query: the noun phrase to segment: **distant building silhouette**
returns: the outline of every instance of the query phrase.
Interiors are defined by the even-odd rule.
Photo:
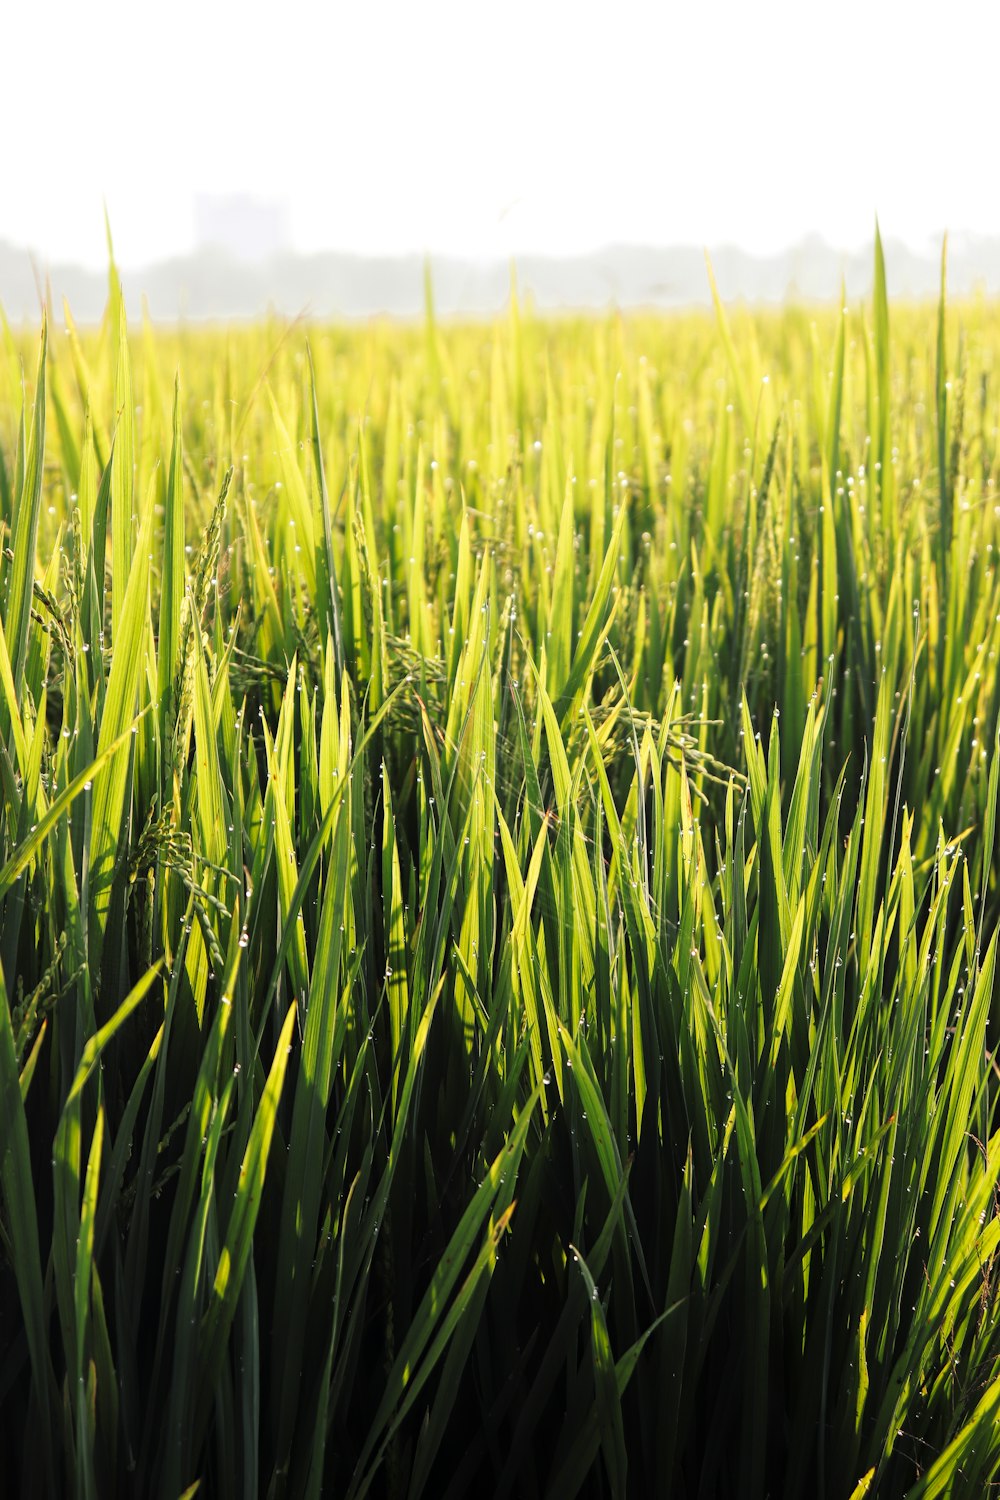
[[[198,249],[220,251],[238,259],[251,262],[269,259],[285,250],[288,244],[288,207],[281,201],[259,198],[244,194],[218,195],[199,194],[195,201],[195,221]]]

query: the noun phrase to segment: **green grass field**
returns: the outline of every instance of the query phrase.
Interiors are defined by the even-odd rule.
[[[878,243],[873,298],[865,307],[540,321],[517,302],[492,326],[402,326],[127,329],[114,267],[105,325],[88,333],[50,312],[47,330],[2,331],[0,362],[0,1492],[31,1497],[567,1497],[983,1497],[1000,1480],[1000,1178],[997,813],[1000,616],[1000,308],[890,306]]]

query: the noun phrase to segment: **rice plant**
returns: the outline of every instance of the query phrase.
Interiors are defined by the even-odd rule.
[[[950,308],[931,309],[890,305],[879,242],[869,307],[542,321],[515,299],[496,325],[415,326],[129,329],[113,263],[104,325],[85,331],[49,307],[38,331],[2,328],[0,408],[0,1488],[24,1496],[419,1496],[982,1497],[1000,1477],[1000,1121],[997,1117],[997,887],[1000,315],[991,305]]]

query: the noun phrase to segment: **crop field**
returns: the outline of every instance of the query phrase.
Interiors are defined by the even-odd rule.
[[[988,1495],[1000,1481],[1000,1116],[997,821],[1000,618],[1000,308],[940,305],[890,303],[877,239],[872,297],[849,307],[542,319],[517,300],[491,325],[422,323],[157,329],[126,315],[114,264],[103,326],[77,330],[67,309],[0,340],[0,1495],[463,1500],[463,1496],[815,1500]]]

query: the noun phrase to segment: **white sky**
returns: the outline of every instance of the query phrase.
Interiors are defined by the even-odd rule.
[[[949,0],[946,12],[929,0],[602,0],[350,0],[128,0],[0,0],[0,47],[4,132],[0,171],[0,238],[32,247],[44,257],[100,266],[104,259],[102,200],[107,199],[119,261],[133,266],[194,247],[194,196],[245,192],[285,203],[293,248],[447,252],[504,257],[516,251],[575,251],[615,242],[721,244],[767,252],[816,231],[843,249],[869,242],[876,210],[884,233],[919,245],[942,231],[1000,232],[1000,194],[996,190],[1000,5],[996,0]]]

